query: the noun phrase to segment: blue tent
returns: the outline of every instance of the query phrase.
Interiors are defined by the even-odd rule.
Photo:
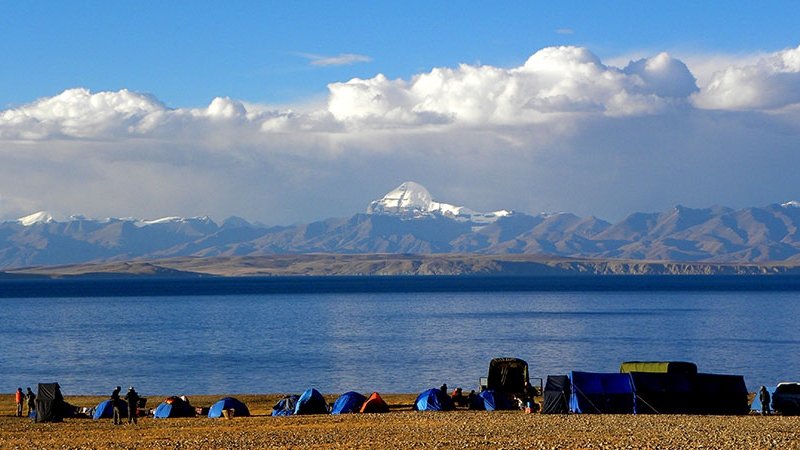
[[[289,416],[294,414],[296,404],[298,403],[299,396],[295,395],[288,395],[279,400],[274,406],[271,415],[274,416]]]
[[[154,412],[154,418],[167,418],[190,417],[194,417],[196,413],[194,408],[187,402],[178,397],[169,397],[156,408]]]
[[[580,372],[572,371],[570,375],[571,387],[570,410],[575,413],[591,413],[626,414],[634,412],[634,394],[630,376],[626,373],[602,373]]]
[[[343,394],[335,401],[331,410],[331,414],[358,413],[361,407],[366,400],[366,397],[357,392],[351,391]]]
[[[419,411],[451,411],[455,409],[455,405],[450,396],[436,388],[432,388],[420,393],[415,402],[412,409]]]
[[[248,407],[243,403],[237,399],[230,397],[225,397],[220,400],[211,406],[208,413],[208,418],[220,418],[223,414],[223,410],[232,409],[235,411],[234,416],[243,417],[251,416]]]
[[[295,415],[318,414],[327,414],[328,412],[327,404],[324,398],[320,392],[313,388],[309,388],[299,398],[295,407],[294,413]]]
[[[509,397],[502,392],[498,392],[490,389],[482,392],[477,396],[483,400],[484,408],[486,411],[503,410],[510,410],[517,409]]]
[[[113,408],[112,401],[109,399],[101,402],[96,406],[94,414],[92,419],[97,420],[103,418],[113,418]],[[123,417],[127,417],[128,407],[127,409],[127,404],[124,400],[120,400],[120,415]]]

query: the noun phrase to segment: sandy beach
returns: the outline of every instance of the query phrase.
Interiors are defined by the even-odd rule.
[[[384,398],[393,410],[387,414],[365,414],[302,416],[275,418],[269,416],[273,405],[281,395],[235,395],[247,404],[254,416],[234,418],[230,420],[201,417],[182,419],[163,419],[141,418],[138,425],[113,426],[111,420],[67,419],[62,423],[37,424],[29,420],[13,417],[14,407],[12,394],[0,395],[2,407],[0,419],[0,448],[28,449],[57,448],[101,449],[166,448],[197,449],[262,448],[513,448],[547,449],[562,448],[710,448],[717,449],[774,448],[800,448],[800,417],[722,416],[636,415],[553,415],[525,414],[519,411],[491,412],[459,410],[454,412],[414,412],[409,409],[416,394],[385,394]],[[67,396],[65,400],[74,405],[91,407],[107,397],[101,396]],[[209,406],[223,396],[189,396],[193,406]],[[148,406],[155,407],[162,397],[149,395]],[[336,396],[325,396],[332,402]]]

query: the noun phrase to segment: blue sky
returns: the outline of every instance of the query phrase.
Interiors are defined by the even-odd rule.
[[[124,1],[40,2],[5,2],[0,19],[4,60],[0,72],[0,105],[12,106],[59,93],[68,87],[87,87],[94,91],[127,89],[154,94],[172,107],[204,105],[218,95],[257,102],[283,103],[325,94],[327,83],[383,73],[391,78],[406,78],[434,67],[481,63],[504,67],[520,64],[537,49],[555,45],[586,45],[601,58],[645,52],[741,53],[776,50],[796,44],[800,10],[791,2],[647,2],[635,1],[589,2],[544,2],[522,1],[482,2],[442,2],[420,1],[388,2],[339,1],[321,2],[154,2]],[[312,66],[303,54],[333,56],[347,53],[368,56],[369,62],[344,66]]]
[[[99,2],[0,2],[0,220],[47,209],[57,215],[124,216],[208,215],[221,219],[233,214],[273,224],[305,221],[360,212],[368,203],[407,179],[423,183],[437,199],[482,210],[567,211],[615,220],[633,211],[657,211],[680,203],[691,207],[760,205],[800,198],[800,177],[784,169],[800,164],[800,9],[792,2],[363,2]]]

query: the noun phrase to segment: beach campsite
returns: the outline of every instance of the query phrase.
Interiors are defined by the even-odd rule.
[[[0,447],[5,448],[153,448],[490,448],[798,448],[794,435],[800,423],[797,413],[797,383],[783,383],[772,389],[774,405],[781,405],[777,415],[762,416],[758,396],[747,392],[742,376],[699,373],[695,364],[684,362],[633,361],[621,364],[619,372],[600,373],[572,371],[567,375],[549,375],[541,386],[529,378],[527,362],[517,358],[496,358],[489,363],[488,376],[480,378],[479,393],[472,392],[461,402],[462,389],[456,387],[450,392],[435,387],[407,394],[350,391],[340,395],[324,394],[312,387],[299,394],[153,396],[138,403],[139,424],[112,425],[108,398],[92,396],[64,396],[58,383],[39,384],[39,414],[28,418],[12,417],[13,395],[0,395]]]

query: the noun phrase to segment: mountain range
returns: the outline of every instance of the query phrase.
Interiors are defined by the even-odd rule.
[[[90,219],[79,215],[59,220],[44,211],[17,220],[0,222],[0,268],[7,270],[12,268],[194,257],[258,257],[293,254],[432,254],[534,255],[540,257],[662,262],[747,263],[773,263],[794,264],[800,261],[800,203],[792,202],[740,209],[717,207],[698,209],[676,206],[663,212],[636,212],[614,224],[595,217],[581,217],[568,213],[528,214],[506,210],[485,213],[435,200],[423,186],[413,182],[405,182],[368,206],[365,212],[342,218],[330,218],[310,223],[282,226],[265,226],[232,216],[219,224],[206,217],[172,217],[148,221],[130,218]]]

